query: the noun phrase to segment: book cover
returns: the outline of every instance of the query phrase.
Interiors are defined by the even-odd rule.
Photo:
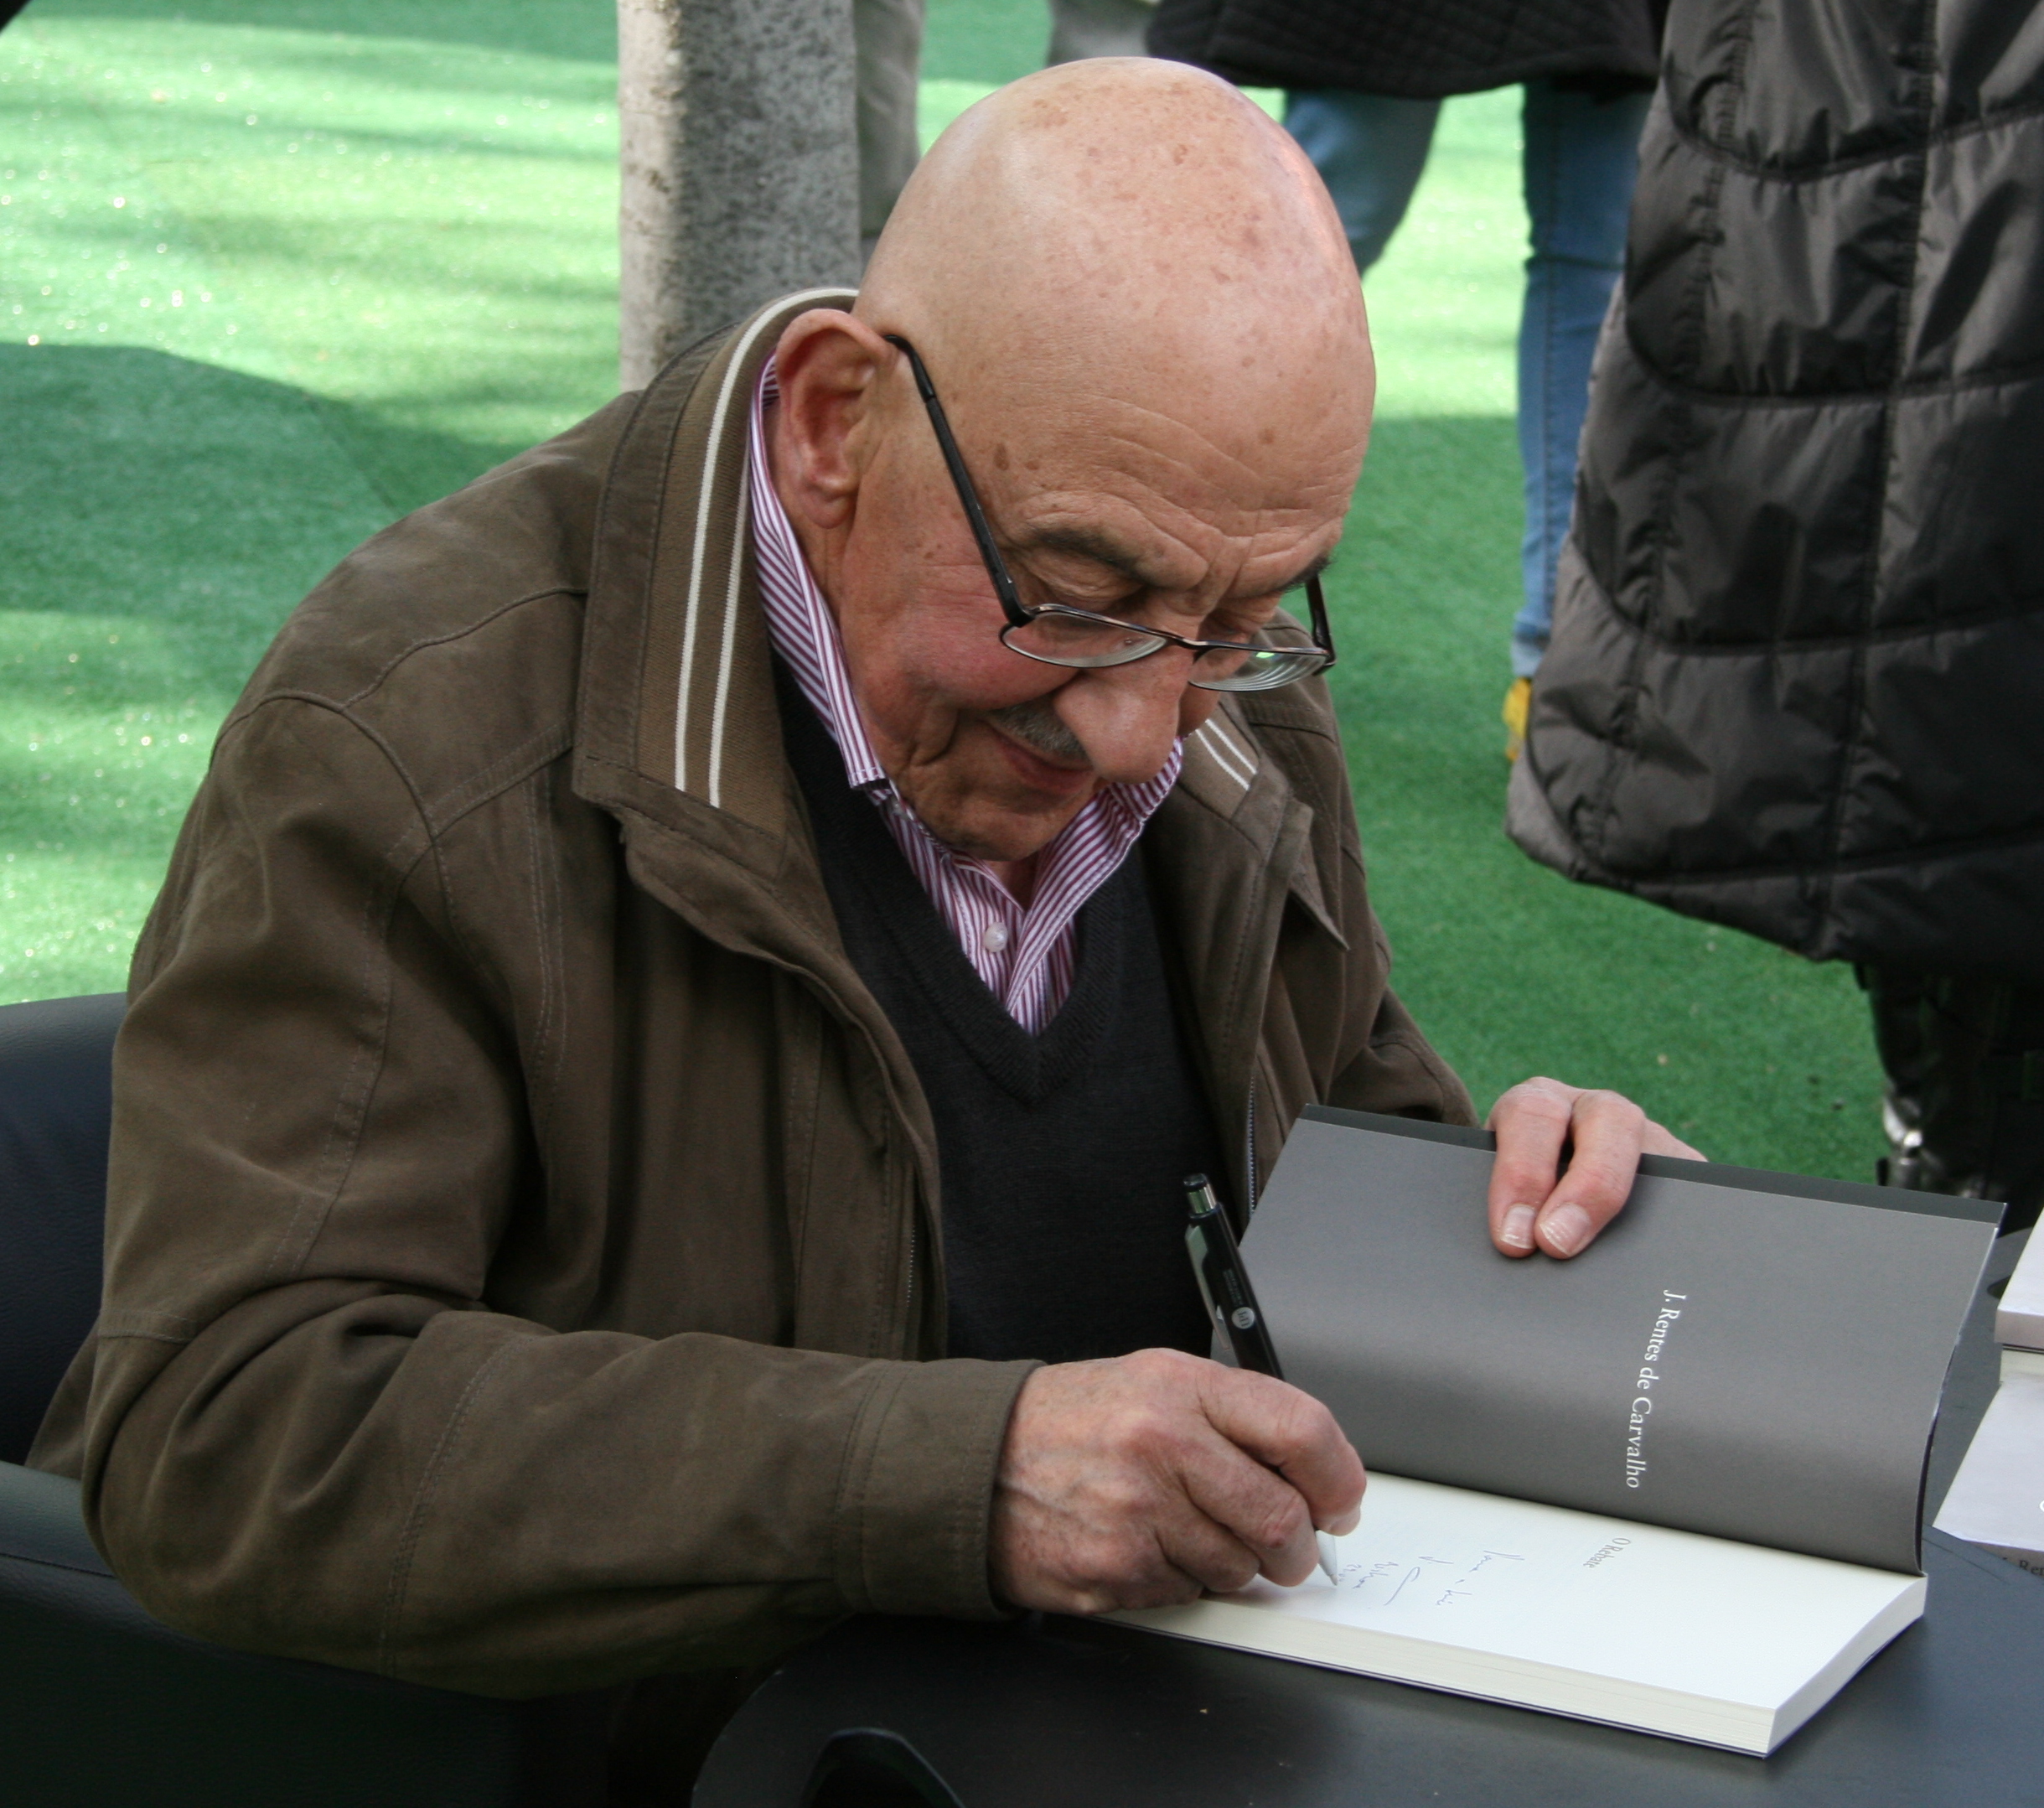
[[[1296,1124],[1244,1241],[1245,1255],[1289,1380],[1328,1404],[1374,1475],[1361,1526],[1340,1545],[1343,1577],[1123,1617],[1167,1631],[1760,1753],[1771,1750],[1924,1608],[1918,1541],[1926,1456],[1946,1370],[2000,1215],[1993,1204],[1649,1157],[1621,1218],[1573,1261],[1503,1257],[1488,1245],[1485,1206],[1493,1147],[1486,1134],[1314,1107]]]

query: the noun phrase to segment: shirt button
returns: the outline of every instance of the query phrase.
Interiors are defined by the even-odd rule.
[[[1006,946],[1009,938],[1008,930],[1002,925],[995,922],[986,926],[981,935],[982,947],[990,953],[999,953]]]

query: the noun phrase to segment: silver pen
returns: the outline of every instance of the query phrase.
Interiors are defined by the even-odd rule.
[[[1320,1569],[1332,1584],[1339,1585],[1336,1560],[1336,1542],[1332,1535],[1323,1531],[1316,1531]]]

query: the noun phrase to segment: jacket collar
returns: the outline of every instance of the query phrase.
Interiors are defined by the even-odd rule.
[[[850,308],[851,291],[820,288],[786,297],[674,360],[649,385],[621,438],[604,489],[588,602],[577,731],[577,789],[596,801],[629,803],[679,827],[685,824],[765,872],[779,868],[789,827],[789,801],[772,683],[770,650],[753,554],[746,453],[747,422],[760,373],[788,323],[812,308]]]

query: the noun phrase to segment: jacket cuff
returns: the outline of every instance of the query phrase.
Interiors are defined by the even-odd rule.
[[[1017,1394],[1037,1363],[947,1360],[887,1365],[855,1429],[839,1501],[839,1584],[854,1611],[991,1619],[1004,1614],[992,1593],[989,1570],[991,1512],[999,1460]]]

